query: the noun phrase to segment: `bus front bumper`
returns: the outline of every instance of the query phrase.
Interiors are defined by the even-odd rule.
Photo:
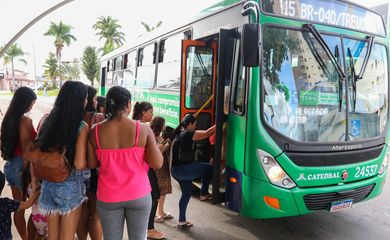
[[[286,189],[273,185],[268,182],[244,175],[242,178],[242,203],[240,213],[241,215],[254,218],[275,218],[302,215],[321,210],[329,210],[331,203],[349,199],[355,199],[359,202],[371,199],[377,196],[382,192],[385,182],[387,170],[381,175],[377,175],[368,179],[363,180],[346,184],[321,187],[302,188],[296,187],[292,189]],[[265,200],[266,197],[277,199],[279,204],[279,209],[270,206]]]

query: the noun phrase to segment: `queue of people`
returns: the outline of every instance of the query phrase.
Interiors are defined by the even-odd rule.
[[[207,192],[212,175],[212,167],[210,163],[202,163],[195,160],[196,141],[208,138],[215,133],[215,126],[205,130],[196,130],[196,116],[186,115],[174,132],[165,130],[165,118],[153,115],[153,106],[147,102],[136,102],[132,108],[131,93],[123,87],[117,86],[110,88],[105,97],[97,97],[97,90],[76,81],[67,81],[61,88],[51,111],[43,116],[36,131],[30,118],[25,114],[31,111],[38,96],[29,88],[21,87],[16,90],[1,125],[1,156],[6,162],[4,169],[5,178],[11,187],[13,200],[0,198],[1,202],[6,200],[8,205],[0,205],[0,214],[5,214],[9,220],[11,212],[15,212],[13,221],[22,240],[33,239],[87,239],[88,234],[91,239],[122,239],[125,219],[129,239],[164,239],[165,235],[155,228],[154,224],[175,218],[164,209],[165,196],[172,193],[171,176],[179,183],[182,193],[179,203],[178,229],[194,226],[186,217],[186,209],[192,193],[192,180],[202,178],[202,184],[200,201],[208,200],[212,196]],[[42,152],[62,151],[69,166],[70,173],[64,182],[54,182],[37,178],[34,174],[34,166],[23,158],[23,153],[30,141],[38,144]],[[0,239],[11,240],[10,221],[0,224]],[[24,209],[33,205],[33,211],[26,224]],[[127,117],[133,111],[132,118]]]

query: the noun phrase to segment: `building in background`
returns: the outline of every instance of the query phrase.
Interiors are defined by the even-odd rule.
[[[12,78],[12,70],[7,68],[3,68],[5,69],[0,69],[0,90],[12,90],[18,87],[23,86],[27,86],[34,87],[35,85],[35,81],[34,79],[29,77],[27,72],[15,69],[14,72],[15,82],[13,85]]]

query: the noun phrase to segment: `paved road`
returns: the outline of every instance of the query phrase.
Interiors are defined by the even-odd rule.
[[[352,209],[332,214],[325,212],[321,212],[310,215],[278,219],[258,220],[250,219],[238,216],[236,213],[227,210],[220,205],[212,205],[208,202],[200,202],[195,196],[190,202],[188,210],[188,219],[192,221],[195,226],[187,230],[179,230],[175,228],[176,221],[178,214],[178,200],[180,196],[180,190],[175,182],[173,188],[174,193],[167,197],[166,209],[174,215],[175,219],[156,225],[167,237],[167,239],[197,239],[230,240],[243,239],[247,240],[262,239],[267,240],[274,239],[278,240],[295,239],[322,239],[326,240],[330,239],[341,240],[390,239],[390,188],[387,183],[383,193],[377,198],[367,202],[355,205]],[[49,111],[54,99],[43,98],[39,98],[30,116],[34,119],[34,124],[37,124],[40,117],[45,113]],[[9,101],[9,97],[0,97],[0,107],[4,112]],[[9,188],[6,188],[4,195],[11,196]],[[3,161],[0,161],[0,169],[3,169]],[[13,235],[17,236],[15,229],[13,229]],[[13,239],[20,239],[16,237]]]

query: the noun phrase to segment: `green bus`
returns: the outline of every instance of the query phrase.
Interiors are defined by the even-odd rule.
[[[169,128],[175,128],[184,114],[200,112],[197,116],[197,127],[202,130],[216,123],[217,128],[214,152],[214,171],[212,189],[213,203],[223,203],[228,208],[244,216],[255,218],[273,218],[300,215],[321,211],[333,212],[350,208],[355,204],[378,196],[383,190],[387,169],[389,100],[388,91],[388,38],[383,18],[376,12],[350,2],[337,0],[270,0],[248,1],[226,0],[212,5],[187,21],[176,20],[176,26],[163,26],[102,57],[101,62],[101,95],[114,85],[124,86],[132,92],[133,101],[148,101],[153,104],[155,114],[163,116]],[[210,145],[208,141],[197,142],[197,161],[210,161]]]

